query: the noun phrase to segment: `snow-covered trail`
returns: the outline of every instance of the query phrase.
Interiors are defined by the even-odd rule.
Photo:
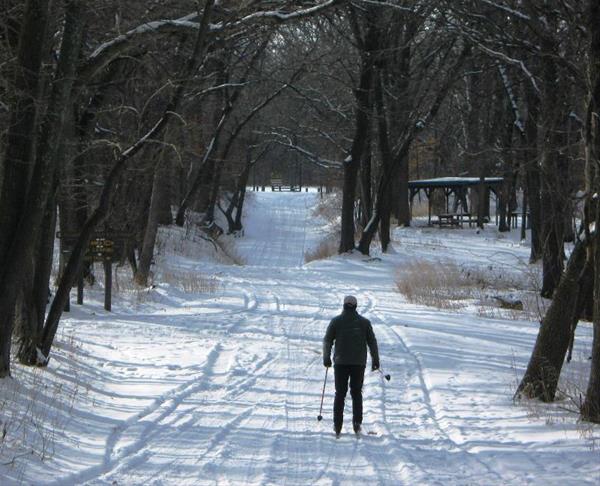
[[[64,324],[77,327],[79,380],[92,383],[89,392],[94,407],[73,410],[65,442],[51,463],[34,465],[27,477],[52,478],[49,484],[128,485],[148,484],[201,485],[486,484],[595,484],[600,477],[597,453],[587,449],[575,431],[532,421],[525,410],[510,403],[514,366],[524,366],[536,332],[535,324],[477,318],[407,305],[393,287],[394,266],[402,262],[400,255],[383,256],[383,260],[352,256],[303,265],[304,252],[320,238],[311,213],[316,194],[258,193],[252,201],[244,236],[237,246],[247,265],[207,267],[205,262],[184,261],[185,271],[218,272],[224,285],[219,294],[193,298],[159,286],[151,302],[138,309],[117,305],[113,313],[82,311]],[[328,381],[322,422],[317,422],[324,371],[321,359],[321,340],[329,320],[340,311],[342,297],[350,292],[358,297],[360,312],[372,320],[386,374],[391,372],[392,380],[386,383],[379,373],[366,372],[364,422],[365,434],[357,440],[346,426],[343,437],[336,441],[332,432],[333,379]],[[519,261],[525,251],[508,243],[499,247]]]
[[[314,206],[316,198],[314,193],[307,193],[293,194],[278,192],[268,192],[264,193],[256,193],[254,198],[247,203],[253,208],[249,213],[250,221],[246,222],[245,237],[240,239],[237,245],[239,250],[244,256],[246,265],[255,267],[260,266],[281,268],[300,267],[304,262],[304,255],[308,248],[309,233],[312,228],[310,223],[313,218],[311,210]]]

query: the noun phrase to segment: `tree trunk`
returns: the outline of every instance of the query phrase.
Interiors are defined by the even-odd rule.
[[[516,176],[514,168],[514,159],[512,155],[512,143],[514,122],[510,122],[505,125],[503,140],[503,150],[505,154],[503,175],[505,180],[500,189],[499,196],[500,205],[499,224],[499,232],[506,232],[511,230],[511,212],[516,208],[515,199],[515,194]]]
[[[247,176],[246,174],[246,183],[240,189],[237,206],[235,219],[233,229],[233,231],[241,231],[243,228],[242,218],[247,184],[247,182],[249,171]]]
[[[371,93],[373,82],[374,59],[373,52],[378,48],[379,30],[375,14],[370,10],[366,13],[368,25],[363,47],[359,85],[354,93],[356,102],[355,117],[355,130],[350,155],[344,162],[343,194],[342,199],[341,230],[339,253],[349,252],[355,248],[355,240],[354,207],[356,196],[356,187],[358,176],[358,171],[368,145],[371,113]]]
[[[46,309],[49,297],[50,279],[52,265],[57,214],[56,207],[56,199],[54,195],[50,198],[43,222],[42,232],[37,247],[35,261],[35,268],[32,283],[32,287],[24,286],[25,300],[28,304],[27,313],[23,318],[21,325],[24,327],[19,338],[19,344],[18,359],[22,364],[33,365],[37,363],[37,354],[36,347],[39,343],[44,323]]]
[[[166,194],[164,186],[168,178],[167,164],[164,150],[159,157],[155,169],[146,224],[141,248],[134,278],[137,284],[141,286],[147,286],[152,260],[154,256],[154,250],[163,207]]]
[[[586,318],[587,310],[587,302],[590,295],[593,296],[594,284],[594,268],[593,245],[589,245],[587,249],[586,263],[579,279],[576,299],[574,308],[575,310],[571,324],[570,340],[567,358],[567,362],[571,362],[576,330],[579,320]]]
[[[13,312],[17,297],[23,283],[23,275],[33,275],[33,262],[43,220],[53,184],[57,163],[57,155],[61,144],[64,121],[69,104],[83,33],[83,0],[73,0],[67,3],[65,25],[58,64],[45,120],[40,132],[41,139],[37,146],[37,157],[30,183],[24,208],[20,215],[16,229],[12,235],[12,239],[0,279],[0,334],[3,342],[0,360],[0,377],[9,374],[10,344],[13,326]]]
[[[593,285],[594,301],[593,333],[592,354],[592,358],[589,378],[585,400],[582,406],[581,415],[584,420],[597,423],[600,423],[600,242],[597,234],[594,239],[594,260],[595,264],[594,273],[594,287]],[[596,229],[600,224],[600,204],[596,203]],[[600,16],[596,15],[596,19],[600,20]],[[596,188],[600,187],[599,183]]]
[[[3,182],[0,186],[0,254],[0,263],[5,262],[25,201],[32,164],[33,149],[35,145],[35,129],[37,110],[40,105],[39,97],[40,89],[40,70],[43,56],[45,51],[48,4],[48,0],[28,0],[26,7],[19,40],[18,58],[16,63],[14,85],[19,87],[11,110],[5,153],[2,162]]]
[[[526,235],[527,227],[529,223],[528,210],[528,196],[525,184],[523,190],[522,204],[521,223],[520,234],[520,238],[522,241],[526,240]]]
[[[220,119],[216,126],[213,138],[207,149],[196,177],[180,204],[175,221],[178,226],[183,226],[185,219],[185,213],[190,206],[200,187],[206,185],[210,195],[207,199],[207,213],[210,211],[212,200],[214,181],[216,177],[216,173],[219,169],[218,162],[215,157],[227,116],[231,110],[224,110]],[[214,218],[214,205],[212,208]]]
[[[380,203],[381,202],[377,202],[372,214],[371,218],[363,231],[361,237],[357,246],[358,251],[364,255],[369,255],[370,251],[370,246],[379,226],[381,219],[378,210]]]
[[[550,299],[558,283],[563,269],[564,247],[564,217],[563,212],[565,204],[564,190],[565,182],[561,178],[560,170],[563,163],[561,149],[565,140],[563,127],[569,107],[563,108],[559,94],[561,87],[559,80],[559,74],[554,59],[545,57],[542,61],[542,78],[544,82],[544,89],[542,101],[542,116],[541,121],[543,133],[543,143],[539,148],[541,171],[541,191],[540,196],[541,205],[543,281],[541,295]],[[553,39],[545,37],[542,42],[542,49],[546,52],[554,52],[558,47]]]
[[[215,210],[218,200],[220,196],[220,189],[223,167],[225,163],[224,159],[220,158],[216,163],[216,168],[213,174],[213,177],[211,182],[209,203],[207,208],[206,213],[203,219],[203,224],[208,226],[214,224],[215,214]]]
[[[97,225],[107,217],[118,180],[125,169],[128,161],[138,153],[145,145],[147,141],[161,134],[164,129],[179,110],[184,93],[188,85],[184,82],[178,86],[164,110],[161,117],[151,129],[135,143],[123,152],[117,160],[108,175],[101,193],[97,207],[86,222],[74,247],[58,286],[55,297],[52,303],[45,322],[40,349],[43,359],[40,365],[47,365],[48,358],[63,310],[69,297],[70,290],[74,285],[79,274],[87,246]],[[215,0],[206,0],[199,30],[194,45],[193,50],[178,78],[188,80],[193,72],[197,70],[200,59],[204,58],[206,39],[209,28],[209,23]]]
[[[526,166],[527,199],[529,206],[529,217],[531,229],[531,242],[530,263],[534,263],[538,261],[542,255],[541,220],[540,187],[540,181],[539,168],[534,153],[536,149],[527,149],[524,155],[532,157],[525,162]]]
[[[500,232],[509,232],[511,228],[511,218],[508,206],[507,194],[508,190],[506,176],[505,177],[505,182],[499,190],[499,203],[498,212],[499,210],[498,219],[499,217],[498,230]]]
[[[386,191],[381,207],[380,235],[381,242],[381,246],[383,253],[387,252],[389,245],[391,241],[391,232],[390,234],[391,227],[390,223],[391,215],[391,183]]]
[[[341,236],[339,250],[339,254],[353,250],[355,246],[355,242],[354,235],[355,231],[354,218],[354,208],[356,187],[358,172],[358,163],[354,161],[350,160],[344,163],[343,193],[342,198],[341,229]],[[357,134],[358,139],[363,136]],[[357,142],[356,137],[354,142]]]
[[[400,162],[398,177],[398,194],[394,193],[393,197],[398,199],[398,225],[406,227],[410,226],[410,217],[409,192],[409,160],[408,155],[402,158]]]
[[[360,195],[361,205],[361,219],[360,223],[363,229],[366,227],[371,217],[373,208],[372,191],[372,156],[371,152],[372,148],[371,139],[370,135],[366,145],[364,156],[361,161],[360,174],[360,185],[361,191]]]
[[[561,370],[569,344],[571,323],[575,309],[575,304],[579,286],[579,282],[586,259],[586,240],[576,243],[565,271],[556,290],[553,300],[543,319],[533,351],[525,374],[516,392],[531,398],[539,398],[545,401],[553,401],[556,391]]]
[[[0,177],[0,288],[5,285],[6,265],[10,256],[13,239],[24,207],[31,167],[31,161],[35,144],[35,126],[39,101],[41,64],[45,50],[49,2],[45,0],[29,0],[26,4],[18,38],[18,50],[13,85],[18,88],[10,112],[10,119],[4,156],[1,160]],[[10,356],[16,299],[16,293],[14,299],[5,303],[0,320],[0,378],[10,375]],[[9,44],[15,44],[17,22],[9,22]]]
[[[539,107],[540,101],[529,82],[524,82],[524,98],[526,107],[524,119],[525,123],[525,127],[524,136],[520,138],[519,152],[522,156],[521,164],[525,178],[527,201],[529,208],[529,219],[531,230],[531,240],[530,263],[536,262],[542,257],[541,219],[540,198],[540,172],[537,153],[538,135]]]
[[[251,171],[256,165],[259,159],[264,155],[264,151],[253,160],[251,156],[251,148],[247,147],[247,164],[245,169],[240,176],[238,183],[238,198],[235,219],[233,229],[235,231],[241,231],[243,228],[242,218],[245,199],[246,190]]]
[[[543,244],[542,248],[543,276],[541,295],[547,298],[551,298],[558,283],[563,270],[564,246],[564,211],[565,199],[562,186],[557,159],[561,155],[554,150],[543,158],[541,205]]]
[[[591,91],[586,130],[586,148],[587,208],[586,212],[588,216],[585,220],[587,230],[589,231],[592,213],[595,225],[594,252],[594,301],[592,359],[586,397],[581,410],[581,415],[584,420],[600,423],[600,239],[598,235],[600,228],[600,203],[597,196],[600,189],[600,170],[598,166],[600,159],[600,124],[599,120],[600,112],[600,6],[596,0],[589,0],[589,31],[591,35],[591,40],[589,50],[589,77],[591,81]],[[596,198],[592,197],[595,192]]]
[[[478,228],[483,229],[484,227],[486,212],[486,197],[488,194],[487,189],[485,183],[485,163],[481,162],[482,166],[481,171],[479,178],[479,183],[477,187],[477,224]]]

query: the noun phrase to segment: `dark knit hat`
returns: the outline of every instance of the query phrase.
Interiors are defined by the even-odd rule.
[[[343,302],[344,306],[349,306],[356,307],[357,305],[357,300],[354,296],[350,295],[349,295],[345,297]]]

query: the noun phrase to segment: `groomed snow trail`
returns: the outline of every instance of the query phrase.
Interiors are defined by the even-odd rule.
[[[93,383],[89,392],[95,406],[87,410],[74,409],[66,439],[78,453],[59,455],[49,464],[34,465],[56,484],[123,485],[309,485],[378,484],[382,485],[563,484],[593,484],[600,475],[593,451],[587,451],[575,433],[528,420],[526,411],[510,405],[511,366],[523,366],[537,328],[518,322],[475,319],[407,305],[393,287],[393,274],[400,257],[392,255],[390,261],[351,256],[303,265],[304,253],[320,239],[311,210],[317,200],[314,193],[255,193],[238,249],[247,262],[244,266],[212,266],[187,260],[170,263],[194,272],[219,274],[224,287],[215,295],[194,298],[159,285],[142,311],[122,306],[112,313],[82,312],[65,324],[76,327],[80,350],[81,381]],[[339,312],[343,295],[356,294],[360,312],[371,319],[379,344],[383,368],[393,379],[386,383],[379,373],[366,372],[364,434],[359,440],[349,431],[351,401],[347,400],[346,427],[340,440],[333,438],[331,412],[333,397],[332,373],[327,388],[322,422],[317,422],[324,372],[321,356],[321,340],[329,320]],[[506,244],[517,261],[525,253]]]

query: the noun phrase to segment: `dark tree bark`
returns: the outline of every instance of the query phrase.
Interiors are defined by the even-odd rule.
[[[593,247],[588,246],[585,266],[579,279],[578,288],[574,310],[573,318],[571,321],[570,334],[570,338],[567,358],[567,362],[571,362],[573,348],[575,337],[575,333],[579,320],[585,319],[586,315],[588,298],[592,295],[593,297],[594,283],[594,266]]]
[[[0,263],[5,261],[12,242],[12,236],[16,229],[20,215],[23,209],[32,165],[31,161],[35,144],[35,136],[34,131],[38,107],[40,103],[38,97],[40,93],[40,70],[45,48],[48,11],[48,0],[29,0],[26,5],[21,31],[13,84],[18,90],[10,111],[10,122],[7,136],[6,149],[2,162],[2,176],[0,188],[0,258]]]
[[[561,162],[556,159],[561,155],[555,152],[546,155],[543,162],[542,175],[541,205],[542,225],[542,250],[543,274],[541,296],[551,298],[558,283],[563,270],[564,246],[564,216],[565,198],[563,194],[562,182],[558,166]],[[551,161],[546,158],[555,159]]]
[[[10,277],[7,273],[7,259],[11,257],[13,239],[26,203],[26,196],[32,164],[32,158],[35,145],[35,129],[41,88],[40,77],[41,64],[45,51],[47,21],[49,5],[47,1],[30,0],[26,4],[22,20],[11,18],[6,19],[7,23],[9,45],[18,45],[12,85],[15,90],[14,100],[10,110],[10,118],[4,157],[0,159],[0,235],[0,286],[5,285]],[[22,325],[23,332],[27,332],[30,305],[24,305],[23,299],[31,297],[26,290],[14,288],[18,293],[7,297],[4,307],[4,315],[0,317],[0,377],[10,375],[10,352],[15,319],[25,320]],[[33,280],[33,268],[26,275],[24,270],[20,276]],[[23,311],[15,313],[18,300]],[[20,34],[16,29],[20,26]],[[18,287],[19,282],[13,284]]]
[[[566,163],[560,149],[566,141],[564,135],[564,127],[569,107],[564,107],[560,96],[561,84],[558,70],[554,59],[546,56],[542,61],[543,94],[542,99],[542,123],[543,143],[539,148],[541,171],[541,186],[540,199],[541,203],[543,279],[541,293],[543,297],[550,298],[559,282],[563,270],[564,246],[564,210],[566,202],[565,191],[565,182],[561,176],[561,166]],[[541,47],[544,52],[555,52],[558,47],[558,41],[548,36],[544,36]]]
[[[222,132],[226,122],[229,118],[233,111],[235,100],[239,97],[240,89],[235,89],[233,96],[229,96],[226,90],[219,91],[220,103],[222,107],[221,111],[220,120],[210,148],[214,156],[211,156],[211,166],[213,170],[209,173],[209,194],[208,203],[203,220],[203,225],[210,226],[214,223],[215,211],[219,194],[219,190],[224,159],[219,152],[219,149],[222,137]],[[221,60],[219,61],[218,76],[219,84],[224,84],[228,82],[229,73],[226,72],[225,63]],[[180,207],[178,212],[185,211],[185,201]],[[179,218],[179,212],[177,217]]]
[[[360,224],[363,230],[366,227],[372,215],[373,206],[372,187],[372,156],[371,152],[372,148],[371,137],[370,133],[366,146],[364,155],[361,162],[360,171],[360,190],[361,212],[361,217]]]
[[[217,171],[218,162],[215,157],[215,153],[218,149],[222,133],[227,117],[231,110],[225,109],[216,126],[214,135],[201,162],[197,175],[179,206],[175,221],[178,226],[183,226],[185,222],[185,214],[192,203],[199,189],[204,185],[210,190],[212,189],[216,169]],[[207,200],[207,210],[211,203],[210,196]]]
[[[374,85],[374,102],[377,114],[377,129],[382,170],[385,175],[385,184],[381,185],[377,195],[376,208],[376,213],[380,220],[379,225],[382,251],[386,252],[391,241],[390,230],[391,206],[391,192],[393,184],[394,176],[397,172],[393,170],[394,163],[392,150],[388,136],[388,126],[387,115],[384,103],[382,73],[378,71]],[[358,248],[363,254],[368,254],[371,241],[377,226],[372,225],[366,228],[360,240]]]
[[[506,232],[511,230],[511,215],[513,208],[515,196],[516,174],[512,153],[512,141],[514,122],[505,123],[504,133],[502,140],[502,148],[504,153],[503,170],[504,184],[501,186],[499,196],[500,207],[499,222],[499,232]]]
[[[374,53],[378,47],[379,35],[379,30],[375,13],[370,8],[365,15],[367,32],[363,40],[355,18],[353,23],[354,27],[355,38],[359,44],[362,58],[361,63],[359,84],[354,93],[356,102],[355,115],[355,129],[349,157],[344,161],[343,170],[343,184],[341,226],[341,235],[339,249],[340,254],[355,249],[355,235],[354,208],[356,197],[356,189],[359,168],[368,146],[372,98],[371,93],[374,74]]]
[[[542,257],[541,217],[540,192],[540,172],[537,153],[539,110],[539,99],[529,82],[525,82],[523,86],[525,111],[524,118],[525,129],[519,140],[518,150],[522,157],[521,162],[525,176],[526,191],[529,210],[529,218],[531,229],[531,242],[530,263],[536,262]]]
[[[254,166],[259,158],[265,153],[263,152],[256,158],[252,160],[252,151],[250,147],[247,147],[246,152],[246,162],[238,178],[235,189],[228,206],[225,210],[221,209],[227,220],[228,224],[228,234],[243,230],[242,217],[243,209],[245,198],[246,190],[251,170]],[[232,215],[235,210],[235,217]]]
[[[74,0],[67,3],[65,25],[58,64],[49,103],[44,122],[41,128],[41,137],[37,145],[37,156],[22,211],[17,214],[18,222],[8,246],[0,279],[0,332],[2,339],[2,347],[0,359],[0,376],[6,376],[10,371],[10,343],[13,327],[13,310],[25,276],[34,274],[33,268],[35,250],[40,237],[43,219],[54,180],[57,162],[57,155],[61,145],[63,125],[68,107],[83,33],[83,7],[80,1]],[[46,21],[47,6],[44,1],[43,9],[34,11]],[[29,24],[24,21],[24,27]]]
[[[522,394],[529,398],[538,398],[544,401],[553,401],[556,391],[561,370],[569,344],[571,324],[575,310],[575,306],[580,280],[586,259],[586,248],[587,240],[577,242],[570,257],[565,271],[556,290],[553,300],[542,321],[536,342],[525,374],[517,390],[517,394]]]
[[[387,253],[391,240],[391,236],[392,194],[392,185],[391,182],[388,186],[384,196],[384,201],[382,201],[381,215],[380,228],[379,226],[381,245],[382,251]]]
[[[143,286],[147,286],[150,269],[154,253],[155,244],[159,226],[161,222],[162,210],[165,204],[165,199],[168,195],[165,186],[168,182],[168,168],[165,154],[163,149],[159,157],[155,167],[147,219],[144,231],[143,239],[138,261],[136,266],[134,278],[137,284]]]
[[[85,253],[87,247],[95,229],[108,215],[117,183],[126,167],[129,160],[141,150],[149,139],[159,136],[180,108],[187,83],[185,82],[178,85],[158,121],[144,136],[122,153],[113,166],[105,182],[96,208],[87,220],[75,245],[59,283],[55,297],[52,303],[45,322],[40,348],[42,356],[39,365],[46,365],[62,313],[69,297],[70,290],[74,285],[79,274]],[[181,72],[178,79],[189,80],[198,67],[199,63],[204,57],[205,48],[211,14],[215,0],[205,0],[200,27],[197,34],[192,52]]]
[[[25,284],[23,288],[25,306],[22,310],[24,314],[20,323],[22,327],[19,339],[19,349],[17,355],[20,362],[27,365],[34,365],[37,361],[37,354],[36,347],[39,342],[44,323],[46,309],[49,297],[49,290],[50,276],[52,267],[56,222],[57,217],[56,198],[53,193],[49,200],[44,217],[42,231],[37,246],[35,258],[35,267],[32,281],[25,278]]]
[[[581,415],[584,420],[600,423],[600,239],[598,235],[600,228],[600,202],[598,196],[600,192],[600,40],[600,4],[594,0],[589,0],[589,7],[588,26],[590,34],[589,61],[589,77],[591,81],[591,89],[586,130],[586,160],[587,194],[586,223],[591,222],[592,218],[595,224],[593,253],[594,261],[594,301],[592,359],[586,397],[581,410]],[[590,231],[590,225],[586,225],[587,231]]]
[[[597,234],[594,239],[593,249],[594,257],[594,284],[593,288],[594,304],[592,355],[590,374],[584,403],[582,404],[581,415],[584,420],[597,423],[600,423],[600,240]],[[596,216],[595,221],[597,229],[600,222],[600,204],[596,200]],[[596,190],[600,189],[600,182],[596,174],[596,182],[595,186]],[[595,36],[596,47],[600,48],[600,43],[597,33]],[[594,18],[600,22],[600,15],[596,10]],[[596,137],[600,134],[600,130],[595,127]],[[597,150],[600,146],[596,139],[596,154],[598,154]],[[600,115],[600,110],[596,109],[596,113]],[[598,94],[600,94],[600,89],[596,87]],[[600,55],[596,59],[600,62]],[[594,101],[600,101],[599,97]],[[600,104],[596,104],[597,109]],[[598,121],[594,122],[597,126]]]
[[[399,99],[396,106],[391,110],[392,118],[397,118],[401,120],[410,120],[410,114],[412,110],[411,96],[409,91],[411,75],[412,45],[413,39],[418,30],[418,24],[417,18],[405,17],[403,26],[398,59],[393,67],[387,65],[386,67],[393,75],[393,79],[398,79],[394,88],[398,90],[399,95]],[[408,155],[399,161],[397,176],[397,194],[394,190],[393,198],[397,201],[397,215],[398,225],[407,227],[410,226],[410,221],[411,217],[409,199],[409,181],[410,177],[409,166],[409,160]]]

